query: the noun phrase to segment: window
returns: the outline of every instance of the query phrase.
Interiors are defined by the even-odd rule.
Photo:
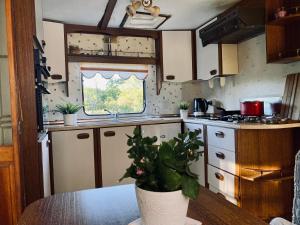
[[[138,66],[130,66],[118,65],[108,66],[98,66],[96,67],[81,67],[83,92],[83,100],[84,110],[87,115],[104,115],[109,113],[104,110],[108,110],[113,113],[128,114],[132,114],[143,113],[145,108],[145,79],[148,73],[147,67],[143,65],[143,68],[135,68]]]

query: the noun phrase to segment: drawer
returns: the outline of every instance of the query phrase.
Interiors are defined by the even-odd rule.
[[[235,130],[233,129],[218,127],[212,126],[208,126],[207,130],[208,140],[208,145],[214,146],[217,147],[228,150],[229,151],[235,151]]]
[[[185,131],[191,131],[200,130],[201,132],[198,136],[199,140],[204,141],[204,126],[202,124],[186,123],[184,125]]]
[[[232,174],[236,175],[236,159],[235,152],[228,151],[223,149],[208,145],[208,163],[213,166],[217,167]]]
[[[211,185],[209,186],[209,190],[221,196],[227,200],[228,201],[234,204],[234,205],[238,205],[238,202],[236,198],[232,197],[229,196],[223,193],[219,190]]]
[[[235,197],[235,182],[236,178],[235,176],[216,168],[210,165],[208,165],[208,183],[213,186],[219,190],[223,193],[231,197]]]

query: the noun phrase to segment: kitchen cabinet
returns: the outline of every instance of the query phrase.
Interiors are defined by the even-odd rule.
[[[199,151],[203,153],[200,156],[199,161],[195,162],[192,163],[191,168],[192,172],[196,173],[199,177],[198,178],[200,185],[205,186],[205,157],[204,146],[200,146],[200,147]],[[201,132],[198,137],[199,139],[200,140],[204,142],[204,126],[200,124],[186,123],[184,125],[185,131],[191,131],[200,130]]]
[[[39,147],[41,152],[42,164],[43,179],[43,183],[44,197],[47,197],[51,195],[51,188],[50,169],[50,162],[49,147],[50,141],[47,133],[40,141],[39,139]]]
[[[164,81],[183,82],[192,80],[193,75],[192,62],[192,41],[191,43],[192,35],[191,31],[162,31],[163,55],[163,73]]]
[[[204,47],[203,47],[201,38],[199,36],[199,31],[202,27],[197,30],[196,35],[197,57],[197,80],[210,80],[213,76],[228,75],[235,75],[239,73],[238,58],[238,44],[210,44]]]
[[[279,215],[287,218],[291,215],[293,190],[293,174],[295,154],[300,147],[298,142],[295,142],[295,135],[297,135],[297,131],[292,129],[249,130],[245,129],[235,129],[209,125],[207,128],[207,151],[208,155],[207,178],[210,190],[221,195],[229,201],[249,211],[258,217],[264,220],[268,220]],[[276,201],[273,200],[276,195]]]
[[[66,131],[52,132],[52,146],[53,164],[54,186],[54,192],[57,193],[68,192],[72,192],[85,189],[95,188],[94,144],[93,132],[92,128],[87,130],[80,130]]]
[[[125,174],[126,170],[132,162],[132,160],[128,158],[127,152],[129,148],[127,144],[128,137],[125,135],[133,135],[133,132],[136,127],[134,126],[127,127],[118,127],[106,128],[100,129],[101,156],[102,178],[102,183],[103,187],[105,187],[123,184],[127,184],[134,183],[134,180],[129,178],[124,180],[119,184],[119,179]]]
[[[46,58],[47,58],[47,65],[51,67],[50,75],[58,75],[62,76],[62,79],[56,80],[57,79],[48,78],[47,82],[49,83],[62,82],[67,81],[66,76],[65,50],[65,41],[64,28],[64,24],[45,21],[43,23],[44,35],[44,39],[46,44],[44,49]]]
[[[35,17],[36,31],[36,35],[39,41],[42,42],[40,41],[44,40],[44,36],[43,21],[43,7],[42,0],[35,0]]]
[[[173,137],[178,137],[178,134],[181,133],[181,123],[171,123],[167,124],[162,124],[146,125],[142,125],[141,127],[142,135],[145,137],[149,136],[150,137],[156,136],[158,139],[157,144],[160,144],[165,141],[170,141],[168,140],[175,138]]]

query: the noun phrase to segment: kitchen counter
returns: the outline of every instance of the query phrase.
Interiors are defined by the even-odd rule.
[[[204,119],[193,118],[189,118],[185,120],[184,121],[184,122],[189,123],[197,123],[205,125],[217,126],[222,127],[236,129],[246,129],[250,130],[250,129],[254,130],[265,129],[283,129],[300,128],[300,121],[291,121],[287,123],[283,124],[272,124],[252,123],[236,123],[221,121],[216,121]]]
[[[80,122],[79,121],[78,126],[65,126],[61,124],[55,125],[48,125],[47,124],[46,129],[51,132],[58,131],[77,130],[88,129],[100,128],[117,127],[127,126],[148,125],[156,124],[173,123],[179,123],[183,121],[178,117],[166,118],[148,117],[150,118],[141,117],[143,118],[121,118],[117,120],[111,119],[107,119],[95,121],[84,122]]]
[[[117,120],[109,119],[90,121],[83,121],[78,123],[78,126],[65,126],[62,124],[51,125],[47,125],[46,128],[49,131],[60,131],[75,130],[90,129],[99,128],[118,127],[127,126],[148,125],[170,123],[179,123],[183,120],[178,117],[165,118],[151,117],[147,118],[143,117],[141,118],[121,118]],[[189,118],[184,120],[184,122],[188,123],[192,123],[222,127],[236,129],[283,129],[300,128],[300,121],[291,121],[287,123],[283,124],[271,124],[249,123],[234,123],[222,121],[216,121],[204,119],[193,118]]]

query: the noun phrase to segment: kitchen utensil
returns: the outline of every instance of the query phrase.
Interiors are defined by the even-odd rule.
[[[246,102],[241,102],[240,105],[241,115],[246,116],[262,116],[264,113],[264,102],[260,101],[244,101]]]
[[[203,98],[197,98],[195,99],[194,100],[194,116],[200,116],[205,115],[208,109],[209,104],[207,100]]]

